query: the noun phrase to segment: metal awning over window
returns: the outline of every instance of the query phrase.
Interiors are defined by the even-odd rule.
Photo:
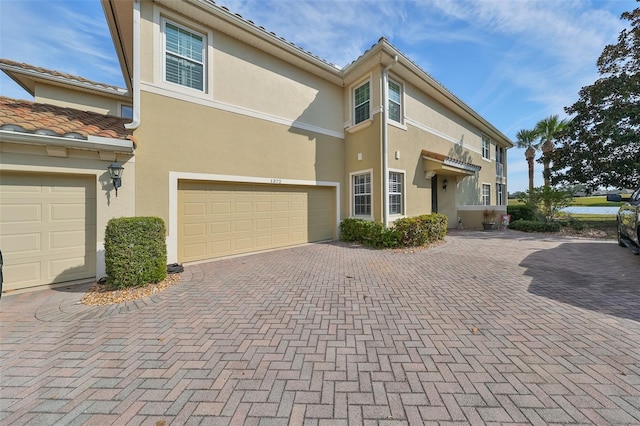
[[[463,177],[473,175],[481,169],[481,166],[466,162],[441,154],[436,153],[426,150],[422,150],[423,167],[427,177],[437,175]]]

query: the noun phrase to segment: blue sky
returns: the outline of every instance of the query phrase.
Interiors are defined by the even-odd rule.
[[[619,18],[620,14],[640,6],[635,0],[473,0],[371,1],[217,0],[219,4],[330,62],[343,66],[353,61],[383,36],[451,91],[514,141],[517,130],[533,127],[537,121],[551,114],[564,115],[563,107],[571,105],[577,98],[579,89],[597,80],[596,61],[605,45],[614,43],[624,24]],[[97,81],[124,86],[120,69],[99,0],[50,1],[46,0],[0,0],[0,57],[73,74]],[[523,150],[513,148],[508,153],[508,187],[510,192],[527,189],[527,168]],[[0,78],[0,95],[30,100],[28,94],[3,74]],[[536,164],[536,185],[542,185],[541,165]]]

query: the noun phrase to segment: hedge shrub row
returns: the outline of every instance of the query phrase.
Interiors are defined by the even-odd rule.
[[[350,218],[343,220],[340,225],[341,241],[357,242],[370,247],[377,248],[410,247],[422,246],[435,241],[445,239],[447,227],[447,216],[435,213],[408,218],[397,219],[390,228],[385,228],[382,223]]]
[[[539,221],[527,220],[520,219],[510,223],[509,228],[525,232],[557,232],[561,229],[561,225],[558,221],[543,222]]]
[[[519,220],[535,221],[537,219],[536,212],[535,208],[529,205],[515,205],[511,206],[507,206],[507,214],[511,215],[511,223]]]
[[[167,276],[167,261],[165,237],[166,233],[163,220],[156,217],[123,217],[111,219],[108,223],[105,232],[105,262],[108,285],[114,288],[122,288],[143,286],[149,283],[156,283],[162,281]]]

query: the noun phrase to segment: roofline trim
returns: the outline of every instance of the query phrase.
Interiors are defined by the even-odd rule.
[[[118,153],[129,154],[134,153],[134,144],[132,140],[128,140],[114,138],[96,137],[91,135],[85,140],[74,139],[57,136],[42,135],[31,133],[25,133],[12,131],[0,130],[0,141],[30,145],[47,146],[56,146],[68,148],[92,151],[106,151]]]
[[[31,69],[27,69],[3,63],[0,63],[0,69],[32,96],[35,94],[22,84],[16,76],[11,74],[23,75],[36,80],[45,80],[65,86],[72,86],[83,89],[90,92],[97,92],[103,95],[107,95],[125,101],[130,101],[130,97],[129,92],[125,89],[108,88],[97,83],[93,84],[49,74]]]

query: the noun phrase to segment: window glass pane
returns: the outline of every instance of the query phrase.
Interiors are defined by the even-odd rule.
[[[403,174],[396,172],[389,172],[389,214],[403,214],[402,202],[403,200],[402,194],[402,190]]]
[[[400,86],[394,82],[393,81],[389,81],[389,99],[399,104],[400,104]]]
[[[371,176],[368,174],[354,175],[353,178],[353,192],[354,196],[353,203],[354,215],[371,216]]]
[[[393,120],[397,122],[400,122],[400,105],[391,101],[389,101],[389,109],[388,113],[389,115],[389,119]]]
[[[165,63],[165,77],[166,81],[178,84],[200,90],[204,90],[204,75],[203,52],[204,40],[202,36],[190,32],[171,23],[167,22],[165,26],[165,38],[166,42]]]
[[[354,101],[355,105],[354,116],[354,125],[370,118],[369,104],[370,100],[370,94],[369,81],[355,89],[354,94]]]

